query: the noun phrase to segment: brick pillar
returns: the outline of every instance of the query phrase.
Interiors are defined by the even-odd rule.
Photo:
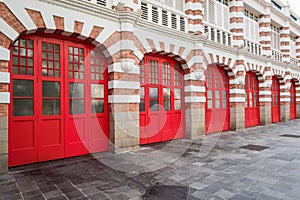
[[[184,9],[186,14],[188,15],[188,33],[196,35],[202,35],[203,33],[203,0],[186,0],[185,3]]]
[[[265,77],[259,84],[259,91],[260,111],[260,124],[266,126],[272,124],[271,111],[271,100],[272,102],[271,95],[272,76],[271,71],[271,64],[273,63],[268,62],[265,68]]]
[[[203,137],[205,134],[205,104],[206,100],[205,95],[205,88],[204,84],[205,80],[204,71],[201,69],[194,69],[185,75],[185,111],[186,119],[185,117],[186,123],[186,137],[192,139],[197,139]]]
[[[300,36],[297,36],[296,39],[296,56],[298,63],[298,67],[300,67]]]
[[[271,24],[270,11],[270,7],[267,7],[265,14],[259,16],[259,41],[262,46],[262,55],[268,57],[272,56],[271,43]]]
[[[117,153],[125,152],[139,148],[139,140],[140,136],[139,127],[139,104],[140,100],[139,91],[140,86],[139,75],[140,72],[138,64],[140,64],[135,59],[133,52],[135,46],[133,42],[133,35],[132,31],[134,22],[127,13],[120,13],[121,31],[115,39],[118,39],[119,49],[116,49],[114,44],[111,51],[118,51],[112,55],[113,60],[113,64],[110,65],[108,70],[109,76],[109,91],[110,119],[110,132],[111,150]]]
[[[285,82],[280,84],[280,118],[282,122],[289,121],[290,119],[290,96],[291,78],[291,74],[290,69],[287,69],[286,73],[285,74]]]
[[[243,130],[245,127],[245,115],[244,111],[245,97],[245,81],[244,62],[244,58],[243,56],[239,56],[239,57],[235,64],[233,68],[237,71],[237,72],[234,77],[230,77],[230,92],[229,90],[230,96],[230,124],[231,130]]]
[[[244,23],[243,18],[244,20],[244,13],[243,15],[244,9],[243,4],[243,0],[231,0],[229,4],[230,14],[229,12],[230,20],[230,31],[233,35],[233,46],[238,48],[242,48],[244,45]]]
[[[8,91],[8,85],[10,81],[10,74],[8,73],[8,69],[9,63],[8,63],[10,56],[9,57],[10,53],[7,49],[0,47],[0,174],[3,174],[8,172],[8,105],[10,102],[10,95]]]
[[[290,64],[290,53],[291,49],[290,42],[290,35],[289,22],[286,22],[285,26],[280,28],[280,49],[283,55],[283,62],[288,64],[289,62]]]

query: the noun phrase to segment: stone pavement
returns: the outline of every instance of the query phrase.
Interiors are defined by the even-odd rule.
[[[89,199],[111,199],[115,200],[140,199],[150,186],[155,185],[180,186],[188,186],[188,199],[221,199],[244,200],[251,199],[264,200],[275,199],[300,200],[300,136],[300,119],[285,123],[279,123],[266,127],[257,127],[238,132],[225,132],[221,134],[212,134],[201,140],[194,141],[185,139],[175,140],[171,142],[143,146],[139,151],[121,154],[114,154],[107,152],[67,159],[34,164],[10,169],[9,174],[0,176],[0,199]],[[247,145],[258,145],[260,146],[251,146],[254,150],[240,147]]]

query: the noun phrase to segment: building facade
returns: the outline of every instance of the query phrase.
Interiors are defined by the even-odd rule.
[[[198,139],[210,133],[228,130],[241,130],[248,127],[286,121],[300,117],[300,31],[299,16],[287,5],[278,0],[194,0],[57,0],[24,0],[16,3],[10,0],[0,0],[0,125],[0,173],[7,173],[8,167],[110,150],[118,153],[138,149],[140,145],[182,138]]]

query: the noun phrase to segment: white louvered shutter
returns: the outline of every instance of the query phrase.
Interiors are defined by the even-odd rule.
[[[175,6],[177,10],[183,11],[184,0],[176,0],[175,2],[176,6]]]
[[[216,25],[220,27],[222,27],[223,23],[223,5],[221,3],[217,2],[216,3],[216,13],[214,13],[216,18]]]
[[[229,26],[230,22],[229,17],[229,7],[224,5],[223,8],[223,27],[225,30],[229,30]]]
[[[216,15],[215,10],[215,1],[213,0],[208,0],[208,8],[209,12],[208,17],[208,22],[213,23],[211,24],[215,24],[215,13]]]

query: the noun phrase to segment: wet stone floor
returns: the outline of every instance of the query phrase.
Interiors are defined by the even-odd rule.
[[[295,200],[300,200],[300,137],[300,119],[285,123],[279,123],[266,127],[257,127],[238,132],[229,132],[211,134],[203,139],[194,141],[186,139],[176,140],[169,142],[143,146],[138,151],[121,154],[114,154],[107,152],[66,159],[47,162],[13,168],[10,169],[8,174],[0,175],[0,199],[6,200],[13,199],[30,199],[34,200],[45,199],[98,199],[102,200],[111,199],[115,200],[140,199],[150,200],[157,199],[190,199],[221,199],[244,200],[252,199],[259,200],[270,200],[274,199]]]

